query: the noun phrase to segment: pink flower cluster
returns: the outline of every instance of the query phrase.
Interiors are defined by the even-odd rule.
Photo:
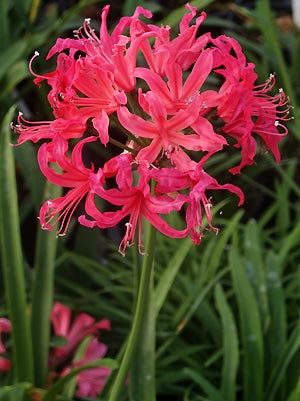
[[[106,318],[96,323],[94,318],[85,313],[78,314],[72,322],[71,320],[72,314],[70,308],[56,301],[51,312],[51,320],[53,327],[54,335],[62,337],[68,341],[65,346],[53,348],[49,356],[49,362],[51,370],[56,372],[60,369],[60,376],[64,376],[69,373],[72,367],[79,367],[87,363],[104,357],[107,351],[107,346],[103,343],[98,341],[100,330],[111,330],[110,321]],[[111,371],[108,367],[98,367],[97,368],[89,369],[83,371],[76,376],[78,388],[76,394],[96,398],[102,389]],[[85,353],[82,359],[70,364],[70,360],[74,355],[78,346],[88,335],[90,338],[86,348]]]
[[[239,173],[244,166],[253,164],[257,148],[255,136],[259,136],[264,147],[271,150],[278,162],[280,157],[278,145],[287,130],[281,122],[289,119],[288,99],[281,88],[274,97],[269,94],[275,83],[274,74],[262,85],[254,85],[257,78],[253,63],[248,63],[237,41],[224,35],[215,38],[209,33],[198,36],[198,30],[207,15],[203,12],[197,17],[195,8],[186,3],[187,12],[179,23],[179,34],[172,39],[170,26],[159,27],[143,22],[139,17],[151,18],[151,12],[139,6],[131,17],[122,17],[110,35],[107,28],[108,5],[103,8],[99,36],[95,33],[88,18],[72,39],[58,39],[47,55],[47,60],[57,54],[56,70],[40,76],[33,73],[31,59],[30,68],[38,85],[45,80],[50,87],[48,97],[54,116],[54,121],[29,122],[20,114],[14,129],[19,135],[18,142],[44,140],[38,151],[38,160],[41,171],[52,183],[69,189],[65,196],[45,202],[40,212],[40,220],[43,228],[50,230],[59,222],[58,235],[64,235],[74,212],[81,201],[85,199],[85,210],[78,220],[83,226],[105,228],[112,227],[127,218],[125,234],[119,248],[122,255],[133,241],[137,230],[140,252],[142,247],[142,216],[167,237],[181,238],[189,235],[195,244],[200,244],[204,229],[202,219],[206,215],[209,227],[213,229],[210,198],[206,192],[212,190],[229,190],[239,197],[239,205],[243,203],[243,192],[230,183],[221,184],[204,170],[205,163],[211,156],[232,146],[241,151],[240,164],[230,169],[233,174]],[[121,152],[97,168],[83,161],[83,150],[92,143],[98,147],[119,146]],[[178,210],[186,219],[182,229],[171,227],[162,216]]]
[[[66,345],[52,348],[49,355],[50,378],[60,376],[64,376],[69,373],[72,367],[79,367],[87,363],[104,357],[107,351],[107,346],[98,340],[100,330],[111,330],[110,321],[106,318],[96,323],[94,318],[85,313],[78,314],[73,321],[71,320],[72,314],[70,308],[56,301],[51,312],[51,319],[54,335],[62,337],[66,340]],[[96,398],[102,389],[111,371],[108,367],[98,367],[97,368],[89,369],[83,371],[76,376],[77,380],[77,389],[76,394],[80,396],[87,396]],[[0,318],[0,353],[5,354],[6,350],[1,340],[1,334],[11,332],[11,325],[9,320],[5,318]],[[83,358],[75,362],[70,362],[72,359],[79,345],[87,336],[90,336]],[[4,356],[0,356],[0,371],[8,371],[11,367],[11,361]]]

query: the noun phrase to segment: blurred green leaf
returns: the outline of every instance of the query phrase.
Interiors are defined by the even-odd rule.
[[[246,268],[248,277],[253,287],[258,304],[260,309],[261,315],[261,321],[263,325],[264,329],[268,327],[270,320],[268,306],[266,282],[266,276],[264,266],[263,256],[262,252],[263,244],[257,224],[254,220],[250,220],[245,227],[245,248]]]
[[[31,387],[31,384],[27,383],[19,383],[15,385],[0,387],[0,401],[31,401],[31,398],[28,392],[28,391]]]
[[[12,325],[13,355],[13,361],[14,373],[17,381],[29,381],[33,383],[33,361],[31,336],[27,311],[26,296],[26,288],[21,240],[17,190],[13,152],[13,148],[10,143],[10,123],[14,114],[14,108],[11,108],[6,115],[1,126],[0,151],[0,218],[1,240],[1,251],[3,275],[4,279],[6,300],[9,311],[9,315]]]
[[[223,397],[220,391],[214,386],[203,376],[199,373],[189,368],[184,368],[182,373],[192,379],[195,383],[203,389],[208,396],[210,401],[224,401]]]
[[[222,379],[221,390],[223,401],[234,401],[236,398],[236,393],[237,385],[236,381],[237,377],[239,358],[238,337],[237,330],[233,314],[228,303],[224,292],[220,284],[217,284],[215,291],[215,295],[217,307],[221,316],[222,322],[223,344],[223,354]]]
[[[285,237],[284,241],[280,249],[279,254],[279,260],[281,264],[282,268],[282,272],[283,274],[285,264],[283,263],[291,250],[294,247],[299,243],[300,233],[300,222],[298,222],[290,232],[287,237]]]
[[[232,274],[234,289],[238,303],[241,326],[241,340],[243,347],[243,383],[244,401],[263,401],[264,362],[264,355],[262,330],[259,313],[259,308],[255,294],[249,281],[247,276],[245,264],[240,256],[235,246],[230,252],[229,256],[231,273]]]
[[[291,360],[295,354],[300,348],[300,319],[297,324],[294,328],[290,335],[281,352],[274,366],[269,380],[268,381],[265,392],[265,401],[273,401],[278,388],[284,379],[285,373],[289,364]]]
[[[284,346],[286,339],[287,326],[286,321],[285,298],[282,286],[281,269],[278,256],[273,251],[269,251],[266,258],[267,286],[267,291],[271,317],[270,321],[270,325],[266,334],[268,338],[266,345],[269,350],[269,367],[273,367],[277,360],[283,346]]]
[[[23,60],[19,61],[17,61],[7,72],[6,80],[5,80],[0,96],[0,100],[4,98],[9,95],[13,94],[13,92],[17,85],[21,83],[24,79],[28,78],[30,75],[27,62]]]
[[[9,19],[8,14],[10,6],[10,2],[8,1],[1,1],[0,4],[0,35],[1,39],[0,44],[0,49],[1,53],[7,48],[9,41],[10,36],[9,33]]]
[[[299,401],[300,399],[300,377],[299,379],[296,386],[294,390],[290,395],[287,401]]]
[[[11,45],[4,51],[0,54],[0,79],[2,79],[5,75],[13,66],[19,59],[23,57],[27,49],[28,45],[28,43],[26,39],[19,39],[19,40]]]
[[[38,2],[35,0],[12,0],[13,2],[13,4],[19,15],[25,19],[26,18],[28,18],[29,12],[32,4]]]
[[[155,313],[157,316],[161,308],[164,303],[168,293],[179,270],[188,252],[192,246],[192,242],[189,237],[181,241],[181,242],[179,247],[174,255],[170,260],[169,264],[165,268],[155,289],[154,299],[155,307]]]

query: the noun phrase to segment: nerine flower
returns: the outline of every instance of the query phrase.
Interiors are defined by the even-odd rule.
[[[58,57],[55,70],[41,75],[34,73],[32,65],[37,52],[29,64],[37,85],[47,82],[50,87],[48,98],[54,117],[52,121],[30,122],[20,115],[14,129],[19,135],[18,142],[43,140],[38,153],[40,169],[48,180],[68,190],[62,197],[48,201],[41,207],[40,220],[43,228],[50,230],[58,223],[58,235],[65,234],[75,211],[80,203],[85,208],[79,217],[79,223],[89,227],[107,228],[125,222],[125,234],[118,250],[124,255],[127,246],[133,243],[137,232],[139,249],[142,253],[142,218],[146,219],[165,235],[176,238],[190,235],[194,243],[200,243],[206,229],[218,230],[212,226],[211,199],[207,191],[226,190],[238,195],[240,205],[244,199],[240,189],[230,183],[220,183],[206,172],[206,161],[219,152],[226,152],[231,145],[241,153],[240,163],[229,170],[233,174],[239,173],[244,166],[253,164],[257,151],[256,137],[260,136],[263,146],[274,154],[276,161],[280,159],[278,145],[287,132],[284,122],[290,118],[288,100],[282,88],[276,96],[269,94],[276,82],[273,74],[264,84],[256,84],[257,77],[254,64],[248,63],[240,45],[236,40],[223,35],[215,38],[209,33],[199,35],[198,31],[207,16],[204,12],[197,16],[197,9],[186,3],[187,12],[179,23],[179,35],[171,39],[171,28],[167,26],[158,27],[141,20],[140,16],[151,18],[151,12],[138,6],[133,16],[122,17],[110,35],[107,26],[109,6],[103,7],[99,35],[91,26],[91,21],[87,19],[75,33],[75,38],[58,39],[46,58]],[[105,161],[83,161],[83,148],[89,143],[104,149],[112,144],[120,149],[120,153]],[[173,211],[179,211],[185,223],[179,228],[170,226],[163,217]],[[203,214],[207,217],[208,227],[203,226]]]
[[[63,337],[66,341],[66,345],[53,347],[50,351],[49,356],[49,363],[51,370],[49,380],[53,374],[62,377],[69,373],[73,367],[79,367],[87,363],[104,357],[107,352],[107,346],[103,343],[99,341],[100,330],[111,330],[110,322],[107,318],[96,322],[93,317],[84,312],[80,313],[72,320],[72,312],[70,308],[58,302],[53,305],[50,315],[54,335]],[[78,374],[76,378],[77,384],[76,394],[80,396],[97,397],[104,386],[107,379],[111,372],[109,367],[98,367],[85,370]],[[2,342],[1,333],[11,333],[11,322],[6,318],[0,318],[0,371],[5,372],[11,370],[11,361],[4,356],[6,350]],[[83,356],[81,360],[72,361],[79,345],[88,337],[88,342]]]
[[[67,344],[61,347],[55,347],[50,352],[49,359],[50,367],[54,370],[61,370],[58,376],[64,376],[69,373],[72,367],[79,367],[87,363],[104,357],[107,351],[107,346],[98,340],[101,330],[111,330],[110,320],[104,319],[97,322],[93,317],[84,312],[80,313],[72,320],[72,312],[70,308],[56,301],[52,309],[50,317],[53,327],[54,334],[65,338]],[[78,385],[76,394],[83,396],[96,397],[103,387],[112,369],[105,367],[98,367],[83,371],[77,375],[76,380]],[[70,362],[73,358],[79,344],[87,337],[90,337],[84,355],[82,359]]]
[[[42,172],[48,180],[62,187],[70,188],[70,190],[63,196],[54,200],[47,200],[41,208],[39,217],[41,224],[44,229],[51,230],[56,223],[61,222],[57,234],[64,235],[68,227],[72,215],[82,199],[89,193],[90,189],[89,179],[90,175],[93,171],[93,166],[87,168],[84,164],[82,158],[82,149],[85,144],[95,141],[96,137],[88,137],[77,143],[73,149],[71,158],[67,157],[68,143],[61,135],[56,135],[51,142],[43,144],[40,148],[38,154],[38,160],[40,168]],[[62,172],[59,173],[48,165],[55,162]]]
[[[103,171],[99,170],[97,174],[93,174],[90,178],[90,183],[92,191],[87,198],[86,207],[86,213],[94,219],[88,219],[84,216],[79,217],[80,223],[91,228],[97,226],[100,228],[112,227],[129,215],[129,220],[126,224],[126,232],[119,248],[120,253],[124,254],[127,245],[133,243],[136,228],[138,228],[138,245],[140,252],[142,247],[142,218],[145,217],[153,226],[166,235],[176,238],[181,238],[187,235],[187,230],[177,230],[168,225],[160,216],[160,214],[167,214],[174,210],[179,211],[186,200],[185,196],[178,194],[174,197],[164,194],[156,196],[151,193],[149,183],[151,179],[151,170],[149,170],[146,163],[139,164],[137,170],[139,179],[136,185],[133,184],[132,165],[132,157],[127,154],[121,154],[104,165]],[[115,212],[108,212],[102,213],[95,205],[94,199],[95,195],[115,206],[121,208]],[[117,188],[105,189],[105,178],[110,178],[115,177]]]
[[[97,335],[100,330],[110,330],[110,321],[107,319],[103,319],[99,322],[95,322],[95,319],[91,316],[83,312],[77,315],[73,321],[71,321],[72,313],[70,308],[56,301],[51,311],[50,318],[53,326],[54,334],[66,338],[67,344],[61,347],[55,347],[51,355],[50,362],[58,364],[63,362],[74,353],[74,351],[81,341],[87,336],[91,334]]]

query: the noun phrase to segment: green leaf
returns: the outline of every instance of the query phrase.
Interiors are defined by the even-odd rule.
[[[215,291],[215,295],[217,307],[221,316],[222,322],[223,344],[223,349],[224,357],[223,355],[222,378],[221,391],[224,401],[234,401],[236,396],[236,380],[238,369],[239,360],[238,337],[237,330],[232,311],[220,284],[217,284]]]
[[[226,245],[228,244],[229,239],[236,230],[239,223],[242,217],[244,212],[243,210],[239,210],[232,218],[231,220],[226,222],[226,225],[221,231],[216,239],[216,241],[212,251],[210,254],[210,259],[208,263],[207,274],[207,279],[209,280],[214,278],[217,270],[220,265],[223,256],[226,249]]]
[[[266,334],[268,339],[266,346],[269,348],[270,361],[270,367],[273,367],[276,362],[277,361],[282,348],[286,340],[287,327],[286,321],[285,298],[284,291],[282,287],[281,268],[278,256],[271,250],[267,255],[266,261],[267,281],[267,292],[269,303],[271,320],[270,321],[270,325]]]
[[[13,0],[14,6],[16,9],[19,15],[23,17],[24,20],[28,20],[27,19],[31,4],[37,1],[31,0]]]
[[[57,348],[61,348],[67,345],[68,343],[68,342],[67,338],[63,336],[58,335],[51,338],[51,347]]]
[[[246,264],[247,274],[250,281],[253,287],[255,294],[259,307],[261,316],[261,320],[264,325],[264,328],[267,328],[270,321],[268,306],[267,294],[266,287],[266,281],[264,265],[262,251],[262,242],[260,238],[260,231],[257,224],[254,220],[250,220],[245,229],[245,250]]]
[[[183,375],[193,380],[196,384],[200,386],[208,396],[210,401],[224,401],[223,397],[219,390],[212,384],[202,375],[200,373],[193,370],[189,368],[184,368],[183,371]]]
[[[154,299],[155,309],[155,315],[157,316],[161,308],[164,303],[168,293],[181,266],[186,257],[187,254],[193,245],[191,239],[188,237],[181,241],[179,246],[173,257],[171,258],[169,263],[166,267],[164,271],[161,275],[158,283],[155,289]]]
[[[296,386],[290,395],[287,401],[299,401],[300,399],[300,377],[299,379]]]
[[[300,232],[300,222],[298,222],[292,230],[287,237],[285,237],[284,241],[281,248],[280,247],[279,256],[279,261],[282,267],[282,272],[283,274],[285,264],[284,263],[285,260],[292,248],[299,244]]]
[[[8,49],[1,53],[0,56],[0,79],[2,79],[18,60],[21,59],[26,51],[28,44],[27,40],[23,39],[21,39],[16,42],[8,47]]]
[[[11,108],[6,115],[1,128],[0,151],[0,213],[1,245],[1,253],[3,265],[3,273],[5,285],[5,293],[9,311],[9,315],[12,325],[13,353],[13,366],[17,381],[29,381],[33,383],[33,361],[32,346],[26,302],[26,290],[20,230],[20,223],[18,209],[17,187],[15,173],[15,167],[13,155],[13,148],[10,143],[10,125],[14,112],[14,108]]]
[[[3,52],[8,46],[10,38],[9,25],[9,19],[8,15],[10,6],[10,2],[8,1],[1,1],[0,4],[0,35],[1,39],[0,44],[0,51]]]
[[[0,387],[0,401],[29,401],[32,399],[29,395],[28,391],[31,387],[31,383],[20,383],[10,386],[8,386]]]
[[[265,394],[265,401],[273,401],[279,386],[284,378],[285,374],[290,362],[295,354],[299,351],[300,347],[300,319],[296,325],[289,338],[282,350],[275,364],[266,387]]]
[[[247,276],[245,263],[242,261],[237,249],[234,246],[229,255],[231,273],[232,275],[235,294],[238,302],[241,330],[241,340],[243,347],[243,381],[244,401],[263,401],[263,387],[264,367],[263,344],[262,330],[261,325],[258,305],[255,294]]]
[[[18,61],[7,70],[7,75],[2,87],[0,95],[0,99],[2,99],[11,94],[17,85],[26,78],[28,78],[30,75],[27,62],[23,60],[19,61]]]

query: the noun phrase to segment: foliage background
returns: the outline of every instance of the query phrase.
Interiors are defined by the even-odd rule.
[[[299,100],[300,37],[299,28],[293,25],[289,1],[271,3],[266,0],[230,2],[209,0],[190,1],[209,14],[202,28],[216,34],[225,33],[238,39],[250,61],[255,63],[262,83],[272,71],[277,73],[277,89],[283,87],[294,105],[294,120],[289,123],[290,134],[281,144],[282,160],[278,166],[269,154],[257,158],[257,166],[244,169],[242,175],[231,177],[232,183],[242,186],[247,201],[241,210],[236,210],[235,200],[220,198],[214,194],[215,225],[221,228],[220,234],[208,233],[200,247],[193,247],[189,239],[174,241],[159,235],[156,260],[157,368],[157,400],[212,401],[300,401],[300,295],[300,214],[299,151],[300,129]],[[14,149],[22,246],[22,263],[25,274],[28,307],[32,300],[37,264],[45,264],[45,250],[51,245],[54,268],[54,299],[71,306],[74,311],[85,311],[99,319],[105,317],[111,319],[113,331],[103,335],[102,340],[109,345],[109,357],[116,357],[129,329],[135,293],[135,267],[138,256],[133,248],[124,259],[116,251],[123,227],[105,231],[90,230],[73,223],[67,235],[59,240],[52,236],[43,251],[39,234],[40,230],[36,217],[43,198],[51,188],[46,187],[35,161],[36,147],[28,143]],[[34,65],[35,72],[51,71],[51,63],[44,63],[45,55],[58,36],[72,35],[72,30],[80,26],[84,17],[92,17],[96,28],[100,18],[100,10],[106,2],[92,1],[63,1],[11,0],[0,4],[0,94],[2,135],[9,130],[8,111],[14,104],[28,119],[47,120],[52,118],[46,102],[46,88],[36,89],[28,70],[28,61],[36,49],[41,53]],[[124,2],[111,1],[110,26],[123,15],[131,13],[137,4],[153,10],[155,21],[175,27],[182,15],[185,1],[128,1]],[[235,154],[213,158],[208,171],[222,182],[226,177],[224,171],[235,163]],[[4,389],[4,385],[11,384],[10,377],[0,378],[0,400],[4,400],[11,388]],[[1,279],[0,316],[7,316],[7,304]],[[26,394],[24,389],[18,393],[21,401]],[[107,387],[100,398],[105,400]],[[6,232],[2,230],[1,243]]]

